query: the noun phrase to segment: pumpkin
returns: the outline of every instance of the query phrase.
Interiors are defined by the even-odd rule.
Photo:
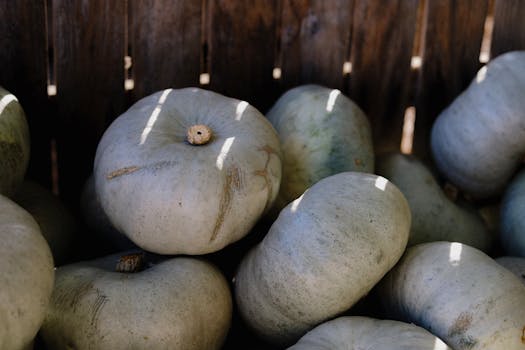
[[[495,261],[509,270],[521,280],[524,285],[525,283],[525,258],[521,257],[509,256],[502,256],[495,258]]]
[[[307,333],[294,345],[287,350],[359,350],[363,349],[384,350],[453,350],[441,340],[423,328],[415,325],[393,320],[381,320],[368,317],[356,316],[344,316],[323,323]]]
[[[0,345],[0,349],[15,349],[30,348],[33,341],[44,319],[47,308],[50,301],[54,279],[54,267],[52,255],[49,247],[41,232],[37,223],[29,213],[7,197],[0,195],[0,286]]]
[[[248,103],[213,92],[197,88],[184,88],[159,91],[140,100],[127,111],[115,119],[105,132],[97,147],[94,167],[95,189],[103,209],[116,229],[127,236],[140,247],[148,251],[163,254],[202,254],[214,252],[245,236],[258,220],[271,206],[277,195],[281,176],[280,145],[276,131],[264,116]]]
[[[412,215],[412,222],[409,240],[407,245],[411,246],[419,243],[435,241],[455,241],[471,245],[487,252],[492,246],[492,239],[481,216],[476,211],[451,201],[446,195],[427,166],[415,156],[396,153],[381,154],[376,160],[376,172],[390,180],[402,191],[409,203]]]
[[[507,188],[505,189],[501,204],[500,221],[500,240],[503,248],[507,255],[525,257],[525,169],[523,169],[513,178]]]
[[[24,111],[16,97],[6,90],[0,87],[0,194],[11,197],[23,181],[27,168],[30,155],[30,138],[29,129]]]
[[[284,93],[266,114],[279,135],[283,156],[283,171],[279,193],[274,210],[277,214],[284,206],[300,196],[306,189],[323,178],[343,171],[357,171],[373,173],[374,169],[374,156],[370,123],[366,116],[356,103],[336,89],[331,89],[320,85],[308,84],[293,88]]]
[[[385,178],[361,172],[344,172],[324,178],[305,191],[305,193],[282,210],[264,238],[242,258],[235,275],[234,292],[240,314],[250,328],[263,339],[273,344],[290,345],[312,328],[348,309],[368,293],[401,256],[407,243],[410,225],[410,209],[402,193]]]
[[[230,327],[232,314],[232,300],[229,285],[220,271],[213,265],[203,260],[191,257],[160,258],[141,252],[127,252],[62,266],[56,270],[56,280],[50,305],[40,333],[44,344],[50,349],[96,349],[100,350],[127,349],[220,349]]]
[[[53,194],[50,190],[35,182],[30,180],[24,180],[12,199],[19,205],[31,214],[38,224],[42,234],[46,240],[52,252],[54,263],[57,265],[61,265],[67,262],[71,258],[75,236],[77,232],[77,223],[72,213],[64,204],[59,197]]]
[[[461,93],[436,119],[431,129],[431,151],[437,167],[450,182],[475,199],[487,198],[500,195],[525,155],[525,100],[522,93],[525,89],[525,51],[511,51],[498,56],[481,68],[466,90]]]
[[[440,338],[456,350],[491,350],[495,349],[520,350],[525,348],[524,330],[525,326],[525,287],[517,277],[480,250],[457,242],[433,242],[421,244],[408,248],[399,262],[383,279],[378,286],[377,290],[385,309],[386,317],[414,323],[426,329]]]

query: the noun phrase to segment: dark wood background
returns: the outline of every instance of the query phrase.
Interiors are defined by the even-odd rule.
[[[174,87],[199,86],[250,102],[264,113],[285,90],[303,83],[316,83],[341,90],[357,102],[370,117],[377,152],[399,148],[405,111],[408,106],[416,106],[416,117],[413,152],[422,156],[428,155],[429,131],[435,117],[460,92],[466,87],[482,63],[479,59],[483,39],[486,57],[493,57],[506,51],[525,48],[525,2],[518,0],[316,0],[117,0],[113,1],[97,0],[17,0],[0,3],[0,84],[18,97],[27,113],[32,137],[32,152],[28,176],[51,188],[67,201],[76,201],[83,183],[90,173],[98,141],[111,121],[138,99],[163,88]],[[210,74],[210,84],[200,85],[200,73]],[[133,89],[124,89],[125,79],[133,79]],[[56,85],[56,95],[48,96],[48,85]],[[421,65],[410,65],[414,56],[420,57]],[[273,78],[274,68],[280,68],[281,78]],[[351,63],[351,71],[342,71],[345,63]]]
[[[416,118],[412,153],[428,158],[429,130],[438,113],[467,86],[484,61],[507,51],[525,48],[525,1],[514,0],[143,0],[17,0],[0,2],[0,84],[18,97],[26,113],[30,127],[32,147],[28,177],[53,190],[73,209],[77,206],[83,184],[92,171],[94,156],[99,139],[111,122],[137,100],[160,89],[199,86],[247,101],[265,113],[275,100],[287,89],[305,83],[315,83],[339,89],[360,105],[371,120],[376,151],[399,149],[406,108],[414,105]],[[209,74],[210,84],[200,84],[201,73]],[[56,87],[56,93],[47,94],[50,87]],[[125,80],[134,84],[126,89]],[[276,67],[282,73],[275,78]]]

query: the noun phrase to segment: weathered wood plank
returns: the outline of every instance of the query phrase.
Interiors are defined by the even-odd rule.
[[[418,0],[373,1],[355,0],[353,19],[351,54],[352,69],[349,96],[361,106],[371,121],[376,152],[381,152],[389,150],[399,150],[401,137],[404,111],[409,97],[410,79],[410,64],[417,16]]]
[[[73,206],[77,205],[81,189],[93,166],[94,156],[99,139],[110,122],[124,110],[124,67],[123,60],[125,49],[125,24],[126,4],[124,0],[109,1],[97,0],[68,1],[64,0],[54,0],[53,5],[56,69],[58,128],[57,146],[59,170],[60,192],[64,200]]]
[[[343,89],[343,64],[348,58],[350,34],[352,20],[353,0],[283,0],[280,42],[280,59],[282,63],[282,76],[281,81],[284,89],[307,83],[314,83],[324,85],[332,88]]]
[[[500,54],[508,51],[525,49],[525,1],[521,0],[495,0],[494,15],[494,25],[491,49],[491,57],[495,57]]]
[[[130,33],[130,39],[134,88],[132,92],[133,101],[164,88],[179,88],[189,86],[197,86],[199,82],[201,46],[201,1],[171,0],[150,0],[140,1],[129,2],[131,16]]]
[[[479,58],[484,29],[484,25],[487,12],[487,0],[468,0],[460,1],[426,0],[424,33],[423,34],[423,62],[420,72],[416,102],[416,117],[413,152],[423,158],[429,157],[430,133],[433,122],[440,112],[458,95],[466,88],[475,75],[480,66]]]
[[[19,0],[21,1],[4,1],[0,3],[0,49],[0,84],[17,97],[24,110],[28,121],[31,138],[31,150],[29,165],[26,176],[40,183],[47,188],[51,188],[50,150],[50,143],[52,128],[51,117],[48,112],[48,102],[46,89],[47,83],[47,49],[45,15],[45,1]]]
[[[264,112],[276,97],[273,90],[274,83],[272,75],[276,37],[275,32],[277,0],[269,0],[237,1],[226,0],[209,0],[208,15],[209,24],[207,28],[210,72],[211,78],[209,88],[213,90],[235,98],[244,99]]]

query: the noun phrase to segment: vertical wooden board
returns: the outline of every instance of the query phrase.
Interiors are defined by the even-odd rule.
[[[350,96],[365,112],[371,121],[375,148],[376,153],[391,150],[399,150],[401,137],[404,111],[408,100],[410,84],[410,64],[417,16],[418,0],[367,1],[363,0],[355,0],[353,23],[351,51],[352,72],[350,79]]]
[[[343,65],[348,57],[350,34],[352,19],[353,0],[283,0],[280,39],[281,44],[280,57],[282,68],[282,85],[286,89],[302,84],[313,83],[324,85],[332,88],[343,89]]]
[[[57,144],[60,193],[63,199],[74,207],[78,205],[80,191],[87,177],[92,171],[95,152],[99,140],[109,123],[124,110],[124,40],[126,4],[124,0],[107,1],[101,0],[88,0],[76,1],[54,0],[53,5],[57,95],[58,131]]]
[[[491,57],[494,57],[505,52],[515,50],[525,50],[525,1],[521,0],[495,0],[494,15],[494,25],[491,49]]]
[[[434,120],[443,109],[458,95],[466,88],[475,75],[480,66],[479,58],[484,29],[484,25],[487,12],[487,0],[466,0],[462,1],[446,0],[426,0],[424,33],[423,31],[423,62],[420,73],[416,101],[416,115],[413,152],[423,158],[429,157],[430,133]]]
[[[131,16],[130,35],[134,88],[132,92],[134,101],[159,90],[171,87],[176,88],[191,86],[197,86],[199,82],[201,45],[201,11],[202,7],[200,1],[171,0],[134,0],[129,3]]]
[[[51,188],[50,143],[52,128],[52,122],[49,114],[46,88],[47,82],[47,50],[45,1],[19,0],[21,1],[5,1],[0,3],[0,58],[0,85],[16,96],[24,110],[28,121],[31,140],[30,161],[26,176],[48,188]]]
[[[230,0],[210,0],[208,11],[209,25],[207,29],[208,34],[210,73],[211,78],[209,88],[228,96],[245,100],[256,107],[264,113],[275,98],[275,84],[272,75],[276,37],[275,32],[277,0],[269,0],[237,1]]]

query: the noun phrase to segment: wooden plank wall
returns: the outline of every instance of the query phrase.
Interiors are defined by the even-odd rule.
[[[249,101],[265,113],[283,91],[300,84],[315,83],[341,89],[365,110],[372,124],[377,151],[399,149],[405,107],[416,106],[414,153],[428,156],[428,134],[434,118],[468,83],[480,65],[478,58],[487,12],[493,13],[494,25],[490,57],[510,50],[525,49],[525,2],[518,0],[395,0],[387,2],[376,0],[258,0],[249,2],[229,0],[117,0],[113,1],[93,0],[36,0],[0,3],[0,65],[0,84],[17,95],[25,107],[32,133],[32,153],[29,176],[50,187],[52,164],[49,150],[52,139],[56,141],[60,195],[72,204],[77,200],[83,182],[91,172],[97,143],[108,124],[138,99],[154,91],[169,87],[199,86],[199,74],[208,72],[211,82],[200,86]],[[423,60],[420,67],[410,67],[414,47]],[[57,96],[46,96],[47,82],[57,85]],[[135,82],[130,91],[124,88],[124,79]],[[125,68],[125,56],[130,57]]]

